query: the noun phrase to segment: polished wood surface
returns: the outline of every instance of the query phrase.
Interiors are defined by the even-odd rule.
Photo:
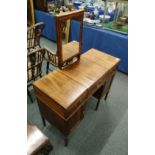
[[[99,51],[94,49],[92,49],[82,55],[80,61],[78,61],[73,64],[62,70],[58,69],[51,73],[38,80],[33,84],[38,102],[39,107],[42,118],[45,119],[56,126],[63,134],[65,137],[66,146],[67,144],[67,137],[69,134],[75,127],[84,116],[85,104],[89,97],[93,96],[97,98],[98,100],[96,108],[97,111],[102,95],[106,99],[114,76],[117,68],[117,66],[120,60],[119,59]]]
[[[102,67],[104,67],[108,69],[112,68],[113,67],[118,64],[118,63],[120,60],[120,59],[107,54],[103,52],[99,51],[95,49],[92,49],[87,52],[85,53],[87,54],[83,54],[83,57],[92,61]]]
[[[38,127],[29,123],[27,125],[27,155],[33,155],[46,154],[44,153],[48,154],[51,151],[53,147],[50,142],[47,136],[42,133],[41,130],[38,129]]]
[[[80,97],[86,90],[86,88],[80,84],[73,80],[67,76],[58,71],[52,71],[54,72],[50,73],[40,80],[36,81],[34,85],[44,93],[51,98],[58,104],[64,108],[65,109],[66,109]]]
[[[79,42],[75,41],[71,41],[73,42],[70,42],[66,44],[65,43],[62,47],[62,60],[65,61],[66,61],[71,58],[76,56],[76,55],[80,54],[79,49]]]
[[[86,60],[82,55],[81,58],[80,62],[78,62],[70,66],[63,70],[62,69],[62,73],[63,73],[71,77],[78,82],[79,81],[83,80],[83,78],[87,80],[85,81],[80,84],[87,85],[88,83],[89,82],[85,82],[88,81],[92,83],[103,76],[103,74],[104,74],[109,70],[104,67],[101,68],[100,66],[96,64],[91,61]],[[89,88],[89,85],[88,86]]]

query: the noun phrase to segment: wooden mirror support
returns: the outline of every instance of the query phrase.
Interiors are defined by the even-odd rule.
[[[80,59],[80,53],[82,45],[82,38],[83,24],[84,10],[73,10],[75,11],[63,12],[58,13],[60,14],[55,15],[56,26],[57,44],[57,50],[58,62],[58,66],[61,70],[62,69],[68,65]],[[68,42],[67,44],[62,45],[62,39],[63,23],[69,20],[73,20],[72,19],[80,22],[80,32],[79,42],[75,41]]]

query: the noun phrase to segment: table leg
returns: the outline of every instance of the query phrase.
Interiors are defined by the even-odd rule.
[[[104,99],[106,102],[106,100],[108,96],[109,92],[105,95]]]
[[[97,102],[97,104],[95,109],[97,112],[100,102],[101,99],[99,98]]]
[[[65,146],[68,146],[68,137],[65,137],[64,142],[65,142]]]
[[[41,116],[43,123],[44,126],[46,126],[46,122],[43,116]]]
[[[112,76],[109,86],[108,92],[106,94],[104,98],[105,102],[107,98],[112,84],[115,74],[115,72]]]
[[[46,72],[46,74],[48,74],[49,66],[49,62],[47,60]]]
[[[96,92],[93,96],[98,100],[97,103],[96,108],[95,106],[95,111],[97,111],[102,97],[104,92],[105,84],[103,84]]]
[[[27,92],[29,97],[31,101],[32,104],[33,102],[33,100],[30,93],[28,89],[27,88]]]

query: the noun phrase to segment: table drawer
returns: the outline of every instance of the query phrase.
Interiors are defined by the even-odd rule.
[[[50,109],[62,117],[64,117],[65,113],[65,110],[58,104],[48,96],[40,91],[40,90],[35,87],[34,88],[36,95],[37,100],[40,100],[41,103],[45,105]]]
[[[65,114],[65,117],[66,119],[72,115],[74,115],[75,111],[77,110],[84,105],[84,103],[88,100],[89,96],[88,95],[88,91],[85,91],[87,92],[83,92],[85,93],[77,100],[73,103],[72,104],[67,110]]]
[[[103,85],[104,85],[106,78],[105,80],[105,76],[101,78],[94,84],[94,85],[90,87],[88,91],[89,91],[89,96],[91,96]]]

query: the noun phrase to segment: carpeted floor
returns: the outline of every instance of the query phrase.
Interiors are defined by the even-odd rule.
[[[68,147],[64,147],[63,135],[52,125],[47,123],[47,127],[43,127],[43,126],[35,96],[32,88],[30,88],[33,98],[34,102],[32,105],[28,97],[27,112],[27,119],[34,124],[36,124],[49,138],[54,147],[53,151],[51,151],[50,155],[128,155],[128,76],[120,72],[117,72],[112,85],[111,90],[108,97],[106,102],[102,100],[98,111],[94,111],[96,104],[96,99],[92,97],[87,102],[84,119],[80,123],[74,131],[70,134],[69,139]],[[50,48],[55,48],[55,44],[46,39],[42,38],[42,46],[46,46]],[[44,72],[45,70],[46,64],[44,64]]]

